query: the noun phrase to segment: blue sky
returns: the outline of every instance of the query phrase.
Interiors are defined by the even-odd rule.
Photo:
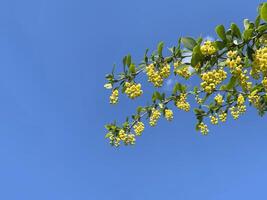
[[[175,121],[171,123],[161,120],[157,128],[147,128],[135,147],[115,149],[111,148],[104,139],[105,131],[104,124],[116,118],[120,120],[134,111],[136,105],[143,105],[147,102],[141,99],[134,103],[123,97],[119,106],[111,107],[108,102],[109,93],[103,87],[105,74],[111,71],[113,63],[120,64],[123,56],[130,53],[137,62],[141,59],[146,48],[154,49],[158,42],[163,40],[169,46],[176,44],[178,36],[210,36],[215,37],[214,28],[217,24],[229,25],[233,21],[241,25],[243,18],[255,19],[256,8],[260,1],[255,0],[246,2],[239,0],[212,1],[144,0],[129,1],[125,0],[104,1],[98,0],[1,0],[0,5],[0,169],[0,199],[9,200],[98,200],[114,199],[143,200],[153,199],[184,200],[203,199],[207,200],[266,199],[267,170],[266,117],[260,118],[253,109],[249,109],[248,113],[237,121],[230,120],[224,125],[211,128],[211,134],[205,138],[194,130],[195,119],[192,113],[175,112]]]

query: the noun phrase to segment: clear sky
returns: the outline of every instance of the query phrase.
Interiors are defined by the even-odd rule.
[[[124,97],[117,107],[110,106],[108,100],[109,92],[103,88],[105,74],[110,72],[113,63],[121,64],[121,58],[131,52],[136,61],[140,61],[146,48],[154,49],[161,39],[169,46],[176,44],[178,36],[208,36],[215,37],[214,28],[217,24],[229,25],[233,21],[241,25],[244,18],[254,19],[259,1],[227,0],[222,1],[202,0],[187,1],[173,0],[137,0],[133,1],[121,0],[106,1],[98,0],[1,0],[0,6],[0,200],[104,200],[109,199],[126,200],[196,200],[236,200],[267,199],[267,131],[266,117],[260,118],[252,108],[238,121],[230,120],[222,126],[211,127],[211,135],[204,137],[194,130],[195,119],[193,113],[175,112],[175,120],[172,124],[162,120],[156,128],[147,128],[135,147],[115,149],[110,147],[104,139],[105,131],[104,124],[116,118],[120,120],[134,112],[136,105],[144,105],[147,101],[141,99],[134,103]]]

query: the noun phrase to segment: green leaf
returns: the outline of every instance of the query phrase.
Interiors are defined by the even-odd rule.
[[[127,56],[124,56],[123,59],[123,65],[125,68],[127,60]]]
[[[248,41],[252,36],[254,30],[252,29],[246,29],[243,33],[243,39],[246,41]]]
[[[237,38],[241,38],[241,33],[239,27],[234,23],[232,23],[231,26],[231,28],[233,35],[237,37]]]
[[[149,50],[148,48],[147,48],[144,55],[144,60],[147,64],[148,60],[147,54]]]
[[[233,88],[235,86],[237,78],[234,76],[232,76],[229,82],[226,87],[227,90],[229,90]]]
[[[133,64],[130,64],[129,70],[131,73],[135,73],[136,71],[136,69],[135,64],[131,63]]]
[[[203,38],[201,37],[199,37],[196,42],[198,43],[196,44],[201,44],[203,40]]]
[[[254,24],[249,21],[248,19],[244,19],[244,22],[243,20],[245,30],[252,28],[254,28]]]
[[[225,47],[225,43],[221,41],[215,41],[215,44],[218,49],[221,50]]]
[[[131,56],[132,55],[128,54],[126,61],[127,66],[130,67],[131,63]]]
[[[158,53],[162,58],[162,53],[164,45],[164,43],[163,42],[159,42],[158,47],[157,45]]]
[[[258,15],[255,21],[255,27],[258,28],[259,27],[261,18],[260,15]]]
[[[260,13],[261,19],[262,19],[267,22],[267,2],[263,3],[260,9]]]
[[[197,123],[195,126],[195,130],[198,131],[200,130],[199,125],[201,123]],[[202,121],[202,120],[203,119],[199,120]]]
[[[140,114],[142,112],[143,108],[142,106],[138,106],[137,110],[137,114]]]
[[[185,48],[190,49],[188,50],[193,50],[193,49],[197,44],[195,40],[193,38],[189,37],[183,37],[182,36],[181,41]]]
[[[157,99],[161,101],[162,99],[162,97],[160,93],[156,91],[156,92],[153,93],[152,100],[154,101],[158,100]]]
[[[108,132],[105,136],[105,138],[108,138],[113,135],[113,134],[109,132],[109,134]]]
[[[182,85],[180,83],[176,83],[173,89],[173,94],[176,94],[177,91],[181,91],[182,89]]]
[[[192,55],[191,64],[193,67],[197,65],[197,64],[203,60],[203,56],[200,49],[200,45],[198,45],[194,47]]]
[[[111,83],[107,83],[103,86],[107,89],[112,89],[112,84]]]
[[[198,86],[195,86],[193,90],[195,94],[198,92]]]
[[[165,57],[165,61],[168,63],[172,62],[173,58],[172,56],[168,56],[170,57]]]
[[[226,40],[226,38],[225,29],[223,25],[219,25],[217,26],[216,26],[215,30],[218,36],[224,41]]]
[[[114,63],[112,70],[112,74],[114,74],[116,66],[115,65]]]
[[[260,25],[257,30],[260,32],[263,32],[267,30],[267,24],[263,24],[265,25]]]
[[[249,20],[248,19],[244,19],[243,22],[245,30],[249,28],[250,24]]]
[[[204,111],[200,109],[195,108],[194,111],[195,114],[197,115],[201,115],[205,114],[205,111]]]
[[[253,48],[248,45],[247,48],[247,54],[249,59],[252,60],[253,60],[253,56],[254,52]]]

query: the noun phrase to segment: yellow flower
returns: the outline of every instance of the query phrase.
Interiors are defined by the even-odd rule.
[[[225,122],[227,118],[227,113],[223,112],[224,113],[219,114],[219,119],[223,122]]]
[[[264,77],[262,81],[262,84],[265,90],[267,90],[267,77]]]
[[[237,108],[237,107],[232,106],[230,109],[231,114],[235,120],[239,118],[240,113],[238,109]]]
[[[260,101],[260,95],[259,97],[258,92],[259,91],[255,90],[253,91],[248,95],[248,99],[250,103],[252,103],[255,107],[259,107]]]
[[[169,64],[165,64],[161,69],[159,75],[160,73],[160,76],[164,78],[168,78],[170,74],[170,65]]]
[[[151,126],[155,126],[157,123],[158,119],[159,119],[161,114],[160,111],[154,108],[153,107],[150,118],[150,122],[149,122]]]
[[[118,137],[121,139],[119,140],[125,141],[127,137],[127,135],[123,129],[121,129],[118,134]]]
[[[215,125],[218,124],[218,118],[217,117],[213,115],[214,116],[210,116],[211,123]]]
[[[169,121],[171,121],[173,118],[173,111],[169,109],[166,109],[165,112],[165,118]]]
[[[219,94],[217,94],[214,99],[215,101],[218,105],[222,105],[224,101],[223,98],[223,96]]]
[[[189,66],[185,66],[179,69],[175,69],[175,73],[181,76],[186,79],[190,78],[191,74],[189,70]]]
[[[237,99],[237,103],[239,107],[240,106],[244,104],[245,102],[244,96],[241,94],[240,93]]]
[[[255,51],[255,53],[253,57],[254,57],[253,68],[258,71],[265,73],[267,72],[267,47],[263,47]]]
[[[178,108],[187,112],[190,110],[190,105],[187,101],[187,94],[185,93],[181,93],[177,101],[176,100],[176,105]]]
[[[119,92],[116,88],[115,90],[113,90],[111,95],[110,98],[110,104],[116,104],[118,102],[118,98]]]
[[[161,87],[163,83],[163,79],[160,74],[155,68],[154,64],[151,64],[147,66],[146,69],[146,73],[148,77],[148,81],[154,83],[152,84],[156,87]]]
[[[142,95],[143,93],[143,91],[141,89],[141,85],[140,83],[138,84],[131,82],[132,83],[126,82],[125,85],[125,89],[126,87],[125,91],[126,95],[130,98],[133,99]]]
[[[204,42],[204,43],[200,48],[200,49],[202,53],[202,54],[207,56],[215,54],[217,52],[217,48],[215,44],[215,43],[212,42],[208,40]]]
[[[224,70],[220,69],[218,70],[214,70],[201,74],[201,80],[202,78],[201,86],[204,90],[206,92],[210,94],[211,93],[215,90],[216,86],[220,84],[221,82],[227,78],[227,74]]]
[[[201,122],[198,126],[198,127],[200,130],[200,131],[203,135],[207,135],[209,131],[208,128],[209,127],[205,124],[203,123],[205,122]]]
[[[144,130],[145,127],[143,123],[141,122],[137,122],[133,127],[135,132],[137,136],[140,136]]]
[[[136,140],[135,135],[133,134],[128,134],[125,141],[124,140],[125,145],[132,144],[130,145],[134,145]]]
[[[163,79],[166,78],[168,78],[170,74],[170,65],[166,63],[163,66],[160,70],[157,70],[154,64],[152,63],[146,67],[146,73],[148,77],[148,81],[154,83],[152,84],[156,87],[161,87],[163,83]]]

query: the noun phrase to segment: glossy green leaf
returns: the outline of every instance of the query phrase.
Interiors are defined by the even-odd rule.
[[[134,64],[132,64],[134,63],[130,64],[129,70],[131,73],[135,73],[136,72],[136,68]]]
[[[217,26],[216,26],[215,30],[218,36],[224,41],[226,40],[226,38],[225,29],[223,25],[219,25]]]
[[[131,64],[131,56],[130,54],[127,56],[126,63],[129,68]]]
[[[239,27],[234,23],[232,23],[231,26],[231,28],[233,35],[237,37],[237,38],[241,38],[241,33]]]
[[[162,56],[163,46],[164,48],[164,43],[162,42],[161,41],[158,45],[157,50],[158,48],[158,53],[161,57]]]
[[[237,78],[234,76],[232,76],[229,82],[226,87],[227,90],[229,90],[233,88],[235,86]]]
[[[203,56],[200,49],[200,45],[198,45],[194,47],[191,61],[191,65],[194,67],[195,66],[203,60]]]
[[[260,9],[260,13],[261,19],[262,19],[267,22],[267,2],[263,3],[263,4]]]
[[[252,36],[254,30],[252,29],[246,29],[243,33],[243,39],[246,41],[248,41]]]
[[[185,48],[190,49],[188,50],[193,50],[193,49],[197,44],[195,40],[193,38],[189,37],[183,37],[182,36],[181,41]]]

